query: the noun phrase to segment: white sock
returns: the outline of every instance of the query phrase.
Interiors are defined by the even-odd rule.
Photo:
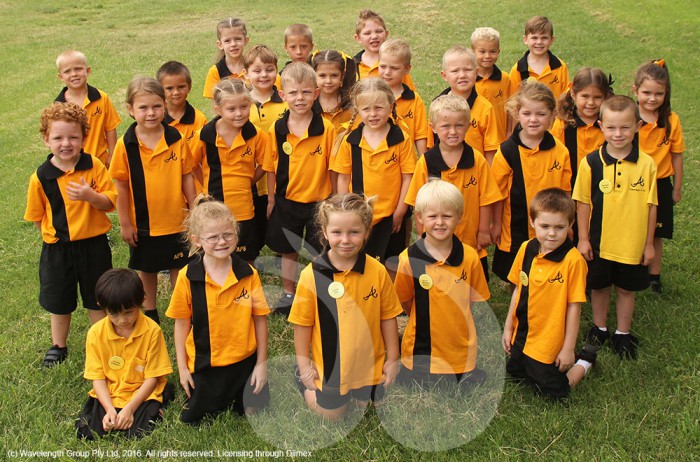
[[[615,335],[629,335],[629,332],[622,332],[618,330],[616,330],[615,333]]]
[[[583,367],[584,369],[584,374],[586,374],[592,365],[590,362],[580,359],[575,363],[575,365],[579,365]]]
[[[601,331],[606,332],[608,331],[606,330],[608,330],[606,326],[602,327],[595,326]]]

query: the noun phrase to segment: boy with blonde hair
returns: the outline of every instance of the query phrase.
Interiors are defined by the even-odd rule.
[[[569,87],[569,76],[567,67],[564,61],[555,56],[550,50],[555,38],[553,31],[553,23],[545,16],[534,16],[525,23],[525,33],[522,39],[528,50],[519,61],[514,64],[509,74],[510,80],[509,94],[514,94],[518,92],[522,82],[532,78],[548,86],[557,100]]]
[[[492,205],[503,198],[489,166],[482,153],[474,149],[464,141],[470,120],[470,111],[466,99],[456,95],[443,95],[435,99],[430,106],[430,125],[440,142],[418,159],[412,180],[405,198],[407,204],[415,206],[418,192],[432,178],[439,178],[456,186],[461,194],[463,202],[463,214],[455,229],[455,234],[461,242],[468,245],[478,252],[485,274],[488,280],[487,248],[490,243],[489,227]],[[416,220],[416,230],[419,235],[423,233],[423,226],[420,220]]]
[[[319,253],[321,248],[318,238],[318,230],[314,218],[317,203],[327,198],[332,192],[329,173],[329,158],[336,135],[333,125],[311,109],[319,93],[315,71],[309,64],[296,62],[290,64],[283,76],[280,96],[287,102],[289,109],[270,129],[263,168],[267,172],[268,200],[267,216],[269,220],[266,235],[266,243],[271,250],[282,255],[282,277],[284,293],[276,306],[275,313],[288,315],[294,296],[297,276],[298,254],[305,240],[312,255]]]
[[[588,287],[591,291],[591,301],[594,323],[587,335],[586,342],[597,349],[610,337],[613,350],[622,358],[637,359],[637,338],[630,333],[635,303],[635,292],[646,289],[649,285],[648,267],[654,256],[653,242],[656,225],[657,192],[656,187],[656,164],[650,156],[640,151],[635,136],[642,124],[637,104],[628,96],[613,96],[604,101],[600,110],[600,125],[607,143],[581,160],[572,198],[578,202],[577,218],[579,233],[578,249],[589,263]],[[616,290],[617,329],[611,337],[606,325],[612,286]]]
[[[97,88],[90,86],[87,82],[91,69],[84,54],[75,50],[68,50],[60,54],[56,60],[56,65],[58,69],[58,78],[66,84],[56,98],[55,102],[71,102],[84,109],[88,116],[88,131],[84,141],[84,151],[98,158],[108,168],[117,140],[116,128],[122,122],[107,94]]]
[[[497,117],[491,103],[484,97],[478,94],[474,87],[477,79],[477,64],[474,52],[464,46],[454,46],[446,51],[443,57],[441,76],[450,86],[438,95],[453,94],[465,99],[469,105],[471,114],[471,129],[467,131],[465,141],[472,147],[483,153],[490,165],[500,144]],[[436,141],[434,137],[428,140],[428,148],[432,147]]]
[[[485,97],[492,104],[498,123],[499,138],[501,142],[505,141],[507,130],[507,114],[505,108],[505,103],[509,96],[510,77],[508,73],[503,71],[496,65],[500,52],[500,35],[498,31],[490,27],[479,27],[471,34],[471,48],[475,55],[477,63],[477,77],[475,87],[478,94]]]
[[[164,122],[178,130],[190,147],[196,131],[202,128],[207,122],[206,116],[186,100],[192,88],[192,79],[189,69],[183,63],[176,61],[168,61],[159,68],[156,74],[156,78],[165,90],[166,112]]]

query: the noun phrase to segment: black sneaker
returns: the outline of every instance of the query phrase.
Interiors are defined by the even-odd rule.
[[[650,287],[653,293],[661,294],[663,289],[662,288],[662,284],[660,279],[650,280]]]
[[[619,355],[621,359],[628,359],[637,360],[637,352],[638,338],[630,334],[614,334],[611,338],[612,349]]]
[[[596,348],[591,345],[585,345],[576,355],[576,360],[582,360],[588,362],[593,366],[595,365],[597,358],[597,352]]]
[[[593,324],[586,336],[585,344],[589,351],[593,351],[595,354],[603,346],[610,336],[609,331],[604,331]]]
[[[285,292],[280,298],[276,304],[272,313],[272,314],[277,315],[281,315],[285,317],[289,316],[293,300],[294,300],[294,294],[290,294]]]
[[[50,368],[55,366],[63,362],[67,359],[68,353],[67,347],[58,347],[57,345],[53,345],[45,354],[43,361],[43,368]]]

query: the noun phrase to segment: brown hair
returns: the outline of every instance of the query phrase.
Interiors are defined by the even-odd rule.
[[[165,95],[163,87],[158,81],[151,77],[139,76],[135,76],[130,82],[127,88],[126,95],[126,102],[128,105],[132,105],[136,96],[140,94],[153,94],[158,96],[165,101]]]
[[[668,69],[663,59],[646,62],[637,69],[634,86],[637,89],[647,79],[653,80],[664,86],[666,91],[663,104],[659,107],[659,111],[657,125],[666,128],[666,135],[669,136],[671,127],[669,120],[671,113],[671,92],[670,77]]]
[[[256,45],[248,50],[244,55],[243,60],[244,68],[247,69],[253,64],[256,59],[260,59],[263,64],[274,64],[276,68],[278,64],[278,58],[272,49],[265,45]]]
[[[68,102],[54,102],[43,110],[40,117],[40,133],[44,138],[48,137],[50,131],[51,125],[54,121],[76,122],[80,127],[84,139],[86,137],[89,129],[89,124],[86,111],[74,103]]]
[[[572,93],[577,93],[590,86],[592,86],[600,91],[603,95],[604,99],[606,99],[614,94],[612,87],[612,80],[611,76],[606,76],[604,72],[598,68],[584,67],[577,72],[573,80],[570,88],[565,93],[561,95],[557,104],[557,116],[563,120],[569,125],[575,126],[575,120],[574,116],[576,108]]]
[[[295,24],[292,24],[286,27],[284,33],[284,43],[286,46],[287,41],[290,36],[302,36],[305,38],[313,45],[313,33],[311,28],[305,24],[299,23]]]
[[[213,100],[215,104],[220,106],[224,100],[228,97],[239,95],[244,95],[249,101],[253,101],[248,86],[240,79],[226,79],[218,82],[213,89]]]
[[[359,34],[362,29],[368,21],[374,21],[378,23],[386,30],[387,30],[385,22],[381,15],[369,9],[364,9],[359,12],[358,17],[356,21],[355,33]]]
[[[539,82],[532,82],[524,81],[521,86],[519,91],[508,99],[506,103],[506,109],[509,115],[517,120],[518,112],[523,105],[524,100],[536,101],[545,103],[548,109],[554,113],[556,106],[556,101],[552,92],[547,86]]]
[[[638,106],[632,98],[624,95],[615,95],[605,100],[601,106],[599,119],[603,122],[604,120],[604,113],[608,111],[615,112],[623,112],[629,110],[634,114],[635,122],[639,122],[641,119]]]
[[[223,28],[224,29],[232,29],[239,28],[242,30],[244,38],[248,36],[247,32],[247,28],[245,23],[242,19],[231,17],[218,21],[216,29],[217,35],[217,39],[221,38]],[[216,57],[215,62],[219,62],[225,55],[225,51],[218,49]]]
[[[530,204],[529,211],[530,218],[533,222],[540,212],[561,213],[565,215],[570,226],[574,222],[576,211],[576,206],[572,198],[563,190],[559,188],[548,188],[538,192],[532,200]]]
[[[192,84],[192,80],[190,72],[186,65],[178,61],[168,61],[161,66],[156,73],[156,79],[162,83],[163,78],[167,76],[173,76],[180,75],[184,76],[189,87],[191,88]]]
[[[534,34],[547,34],[553,37],[553,24],[547,17],[543,16],[534,16],[527,20],[525,24],[525,35]]]
[[[336,65],[343,75],[342,84],[340,88],[341,102],[340,107],[344,109],[350,106],[350,93],[353,86],[358,80],[358,72],[355,61],[349,56],[337,50],[324,50],[316,52],[311,55],[310,63],[315,71],[320,64],[332,64]]]

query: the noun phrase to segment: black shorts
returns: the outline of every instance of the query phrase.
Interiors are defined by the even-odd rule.
[[[255,254],[253,258],[257,258],[265,244],[265,238],[268,220],[267,219],[267,211],[268,199],[267,195],[258,196],[256,193],[253,197],[254,213],[255,239],[253,243],[253,251]]]
[[[388,216],[379,221],[377,224],[373,226],[366,244],[365,243],[364,252],[368,255],[384,263],[389,242],[392,235],[393,218],[392,216]]]
[[[183,268],[189,262],[188,251],[189,244],[183,240],[181,232],[162,236],[143,236],[139,235],[136,248],[130,246],[130,256],[128,267],[132,269],[149,273],[157,273],[164,270],[177,269]]]
[[[153,400],[148,400],[144,402],[134,411],[133,416],[134,420],[131,427],[125,431],[127,437],[132,438],[144,436],[150,433],[154,429],[154,424],[162,419],[161,408],[165,407],[172,399],[174,395],[174,388],[172,384],[168,382],[163,393],[163,403]],[[104,436],[107,432],[103,430],[102,421],[107,413],[97,398],[89,397],[81,412],[79,418],[76,422],[77,435],[79,439],[83,439],[94,440],[96,436]],[[121,410],[117,408],[117,413]]]
[[[438,388],[438,389],[452,386],[456,386],[460,389],[465,389],[471,386],[485,382],[487,375],[485,371],[476,368],[469,372],[452,374],[437,374],[412,370],[402,366],[397,378],[397,383],[402,386],[406,387],[410,387],[415,385],[421,388]]]
[[[217,367],[211,367],[192,373],[195,388],[191,390],[191,396],[186,402],[180,417],[184,423],[196,423],[206,416],[216,414],[231,409],[239,415],[244,415],[245,407],[261,408],[266,407],[270,399],[268,383],[256,396],[250,383],[250,378],[257,361],[257,354],[255,353],[245,359],[227,366]]]
[[[494,253],[492,265],[492,272],[502,280],[509,283],[508,276],[516,257],[517,253],[505,252],[496,247]]]
[[[258,253],[256,249],[258,239],[257,230],[255,227],[255,219],[240,221],[238,223],[238,240],[237,244],[236,255],[246,261],[252,261],[257,257]]]
[[[657,194],[658,198],[657,215],[657,219],[654,237],[659,238],[672,239],[674,227],[674,217],[673,210],[674,206],[673,199],[673,185],[670,177],[657,179]]]
[[[315,215],[317,203],[301,203],[289,200],[282,196],[275,194],[275,203],[268,223],[265,241],[272,251],[283,254],[299,253],[305,240],[307,249],[313,257],[321,251],[319,239],[319,231],[315,221]]]
[[[488,260],[486,256],[480,259],[481,264],[484,274],[487,284],[490,280],[488,262]]]
[[[398,257],[408,246],[408,242],[412,228],[412,208],[409,207],[399,230],[397,233],[392,233],[390,236],[385,255],[385,261],[393,260],[395,264],[390,268],[396,272],[398,265],[398,260],[391,257]]]
[[[39,302],[44,309],[53,314],[64,315],[72,313],[77,306],[78,285],[83,306],[92,310],[100,310],[95,297],[95,290],[96,282],[103,273],[112,268],[112,254],[106,234],[91,238],[69,242],[59,242],[52,244],[43,243],[40,259],[39,270],[40,287]]]
[[[324,391],[319,390],[315,390],[317,403],[321,408],[329,410],[337,409],[343,406],[349,402],[351,398],[360,401],[370,401],[375,402],[380,401],[384,398],[385,392],[385,387],[379,383],[379,385],[367,386],[356,389],[349,390],[347,394],[340,394],[339,390],[335,389],[331,390],[328,386]]]
[[[587,288],[591,290],[602,290],[614,285],[623,289],[634,292],[644,290],[649,287],[649,280],[648,267],[640,264],[636,265],[630,265],[612,261],[601,258],[598,253],[594,253],[594,259],[588,262]]]
[[[554,398],[563,398],[568,396],[571,388],[566,373],[560,371],[558,367],[553,364],[548,364],[537,361],[529,357],[523,353],[522,349],[514,344],[511,348],[511,355],[506,364],[506,371],[511,377],[527,382],[537,393]]]

